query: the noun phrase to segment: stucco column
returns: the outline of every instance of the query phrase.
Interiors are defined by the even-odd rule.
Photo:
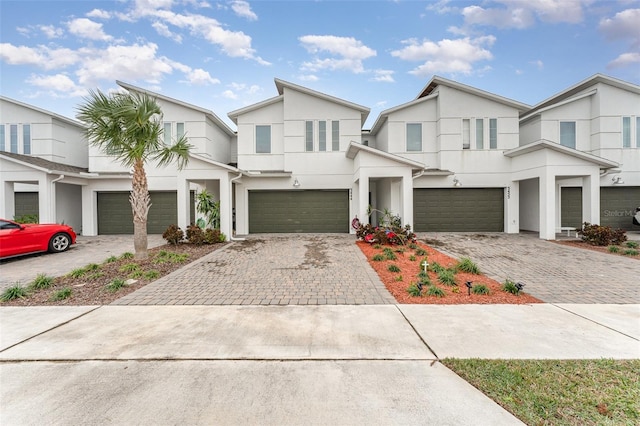
[[[246,235],[249,233],[248,224],[248,191],[245,185],[240,183],[235,183],[236,205],[236,235]]]
[[[229,238],[232,234],[232,229],[231,208],[232,202],[231,195],[231,191],[229,179],[229,175],[227,174],[220,177],[219,182],[220,218],[220,230]]]
[[[54,198],[52,180],[49,176],[45,176],[38,180],[39,216],[39,223],[55,223],[55,206],[52,199]]]
[[[4,181],[0,187],[0,217],[12,220],[15,215],[15,206],[14,183]]]
[[[402,217],[404,225],[410,225],[413,231],[413,180],[410,172],[406,175],[402,178]]]
[[[505,189],[505,231],[508,233],[519,233],[520,228],[519,221],[519,200],[520,196],[519,191],[519,181],[511,181]]]
[[[177,181],[177,226],[181,228],[182,230],[186,230],[187,226],[189,225],[190,211],[192,207],[190,204],[190,186],[189,182],[185,178],[178,176]]]
[[[367,212],[368,208],[369,192],[369,176],[361,170],[358,188],[358,201],[359,205],[358,212],[358,216],[360,223],[364,225],[369,223],[369,218]]]
[[[82,219],[82,235],[87,236],[96,236],[98,231],[97,228],[97,193],[88,185],[82,187],[82,212],[83,210]]]
[[[600,198],[599,173],[592,173],[591,175],[583,177],[582,182],[582,222],[588,222],[594,224],[600,224]]]
[[[556,194],[555,175],[547,169],[541,175],[539,179],[539,195],[540,239],[553,240],[555,239],[556,222],[555,220],[556,214]]]

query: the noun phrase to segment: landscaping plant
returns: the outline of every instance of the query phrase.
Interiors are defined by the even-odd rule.
[[[426,294],[429,296],[433,296],[439,298],[446,296],[444,290],[434,285],[432,285],[427,288]]]
[[[478,267],[470,258],[464,257],[463,256],[457,263],[455,267],[456,270],[477,275],[481,273]]]
[[[176,245],[181,242],[184,238],[184,232],[176,224],[172,224],[165,230],[162,236],[169,244]]]
[[[26,289],[17,283],[16,285],[8,288],[3,291],[2,295],[0,295],[0,300],[5,301],[9,301],[14,299],[27,297],[28,293]]]
[[[31,288],[37,290],[49,288],[52,285],[53,281],[53,277],[48,276],[45,274],[41,273],[36,276],[36,277],[32,282],[30,285]]]
[[[590,244],[598,246],[619,245],[627,240],[626,232],[622,229],[617,229],[613,230],[610,226],[603,226],[586,222],[584,222],[582,229],[577,232],[581,237],[582,240]]]

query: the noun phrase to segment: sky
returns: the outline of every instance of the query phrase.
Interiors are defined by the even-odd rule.
[[[640,0],[566,0],[314,1],[220,0],[12,1],[0,0],[0,94],[72,118],[89,90],[117,91],[116,79],[211,110],[235,130],[226,113],[277,96],[274,77],[301,85],[372,109],[364,128],[369,128],[381,111],[413,100],[435,74],[524,103],[534,105],[598,72],[640,85]]]

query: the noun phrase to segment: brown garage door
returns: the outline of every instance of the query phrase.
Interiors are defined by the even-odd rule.
[[[414,229],[419,232],[439,231],[454,232],[504,232],[504,190],[500,188],[457,188],[449,189],[439,188],[437,189],[414,189]]]

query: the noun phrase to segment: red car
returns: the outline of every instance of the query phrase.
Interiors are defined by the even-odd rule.
[[[71,226],[55,224],[21,224],[5,219],[0,219],[0,258],[10,257],[37,252],[61,252],[67,250],[70,246],[76,242],[76,235]]]

